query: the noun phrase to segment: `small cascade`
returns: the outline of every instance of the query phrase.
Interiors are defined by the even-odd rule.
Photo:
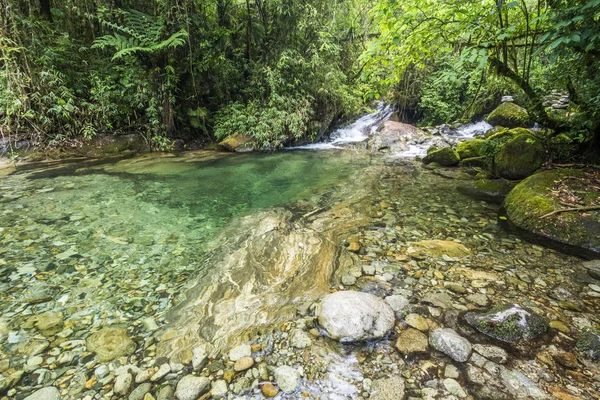
[[[288,149],[326,150],[329,149],[340,149],[343,144],[363,142],[379,127],[379,125],[390,117],[393,111],[391,106],[379,101],[375,112],[363,116],[350,125],[346,127],[338,129],[331,134],[329,139],[325,141],[301,146],[291,147]]]

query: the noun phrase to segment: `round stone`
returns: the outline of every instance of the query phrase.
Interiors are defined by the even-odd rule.
[[[299,329],[293,329],[290,334],[290,343],[293,347],[297,348],[302,349],[312,346],[312,341],[309,335],[304,332],[303,330]]]
[[[276,382],[279,387],[284,393],[289,394],[295,392],[299,384],[301,376],[299,372],[295,369],[291,367],[287,366],[281,366],[276,369],[274,373],[275,378]]]
[[[371,294],[352,291],[342,291],[328,295],[324,298],[317,312],[318,321],[329,337],[342,342],[347,342],[378,339],[384,336],[393,328],[395,321],[394,311],[385,301]]]
[[[264,396],[268,398],[272,398],[276,396],[279,392],[277,388],[271,383],[266,383],[261,387],[261,391]]]
[[[223,380],[219,380],[214,382],[211,384],[211,396],[214,398],[221,398],[226,396],[227,394],[228,387],[227,386],[227,382]]]
[[[408,329],[401,332],[398,338],[396,343],[396,347],[400,352],[404,354],[423,353],[427,352],[428,348],[428,339],[426,335],[419,331],[415,329]]]
[[[254,365],[254,361],[252,357],[246,357],[248,356],[240,358],[238,361],[235,362],[234,367],[233,367],[235,372],[239,372],[244,371],[249,369]]]

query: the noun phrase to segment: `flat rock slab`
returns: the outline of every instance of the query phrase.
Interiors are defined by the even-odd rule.
[[[99,362],[107,362],[123,356],[130,356],[136,349],[136,344],[129,337],[125,328],[109,327],[94,333],[87,338],[86,341],[87,350],[96,353],[96,356]]]
[[[371,294],[353,291],[343,291],[328,295],[323,299],[317,312],[318,321],[320,325],[326,332],[328,336],[341,342],[348,342],[377,339],[383,337],[393,328],[395,321],[394,311],[385,301]]]

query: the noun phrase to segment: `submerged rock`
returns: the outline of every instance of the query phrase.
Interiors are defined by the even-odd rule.
[[[209,378],[204,377],[200,377],[192,375],[186,375],[178,382],[176,390],[175,395],[178,400],[196,400],[202,394],[207,391],[209,387],[211,382]]]
[[[504,181],[499,179],[478,179],[468,184],[457,187],[457,190],[461,193],[478,200],[482,200],[497,203],[502,203],[512,188],[513,186]]]
[[[585,269],[587,270],[589,275],[594,278],[600,280],[600,260],[593,260],[591,261],[583,262],[582,264]]]
[[[590,358],[594,360],[600,360],[600,330],[593,328],[589,327],[584,329],[577,343],[577,349],[585,355]]]
[[[405,354],[423,353],[427,352],[428,348],[428,340],[427,336],[418,330],[409,328],[401,332],[396,342],[396,347],[400,353]]]
[[[470,255],[471,251],[466,247],[459,243],[451,241],[433,240],[423,240],[425,241],[413,242],[407,250],[407,255],[414,257],[424,257],[429,256],[440,257],[444,255],[451,257],[456,257],[461,258]]]
[[[502,104],[489,114],[486,121],[492,125],[498,125],[511,128],[523,126],[527,125],[530,121],[528,112],[523,108],[511,102],[507,102]]]
[[[87,350],[96,353],[96,357],[99,362],[107,362],[123,356],[130,356],[136,349],[136,344],[129,337],[125,328],[109,327],[101,330],[89,336],[86,341]]]
[[[405,397],[405,386],[403,378],[399,376],[391,376],[391,377],[379,379],[374,381],[371,388],[370,400],[403,400]]]
[[[459,155],[450,147],[443,147],[443,148],[431,151],[423,158],[423,162],[426,164],[436,163],[442,166],[454,166],[458,164],[460,160]]]
[[[548,322],[542,317],[530,310],[515,304],[492,309],[491,311],[482,314],[471,312],[465,314],[465,319],[467,323],[482,333],[493,338],[504,342],[513,343],[519,342],[524,340],[529,341],[537,338],[547,332],[549,328]]]
[[[393,328],[395,320],[394,312],[386,302],[376,296],[366,293],[351,291],[342,291],[325,296],[317,312],[318,322],[330,337],[341,342],[347,342],[378,339],[384,336]]]
[[[494,156],[494,170],[497,175],[503,178],[513,180],[518,180],[523,179],[531,175],[542,166],[543,161],[544,149],[541,141],[534,136],[529,134],[519,135],[509,141],[502,146]]]
[[[282,366],[277,368],[274,372],[275,379],[277,384],[281,390],[285,393],[289,394],[295,392],[300,382],[301,375],[297,370],[291,367],[287,366]]]
[[[58,389],[52,386],[50,387],[46,387],[38,390],[29,396],[23,400],[59,400],[62,398]]]
[[[430,345],[435,349],[447,355],[454,360],[458,362],[466,362],[469,358],[472,351],[472,347],[469,341],[461,336],[453,330],[448,328],[440,328],[435,330],[430,334],[429,341]]]
[[[565,169],[567,170],[549,170],[538,173],[526,179],[517,185],[509,194],[504,203],[507,216],[512,223],[520,228],[540,236],[565,244],[579,248],[585,252],[600,255],[600,211],[589,211],[585,213],[580,213],[575,211],[563,212],[552,215],[547,214],[566,207],[550,194],[556,184],[572,177],[577,178],[583,175],[582,170]]]

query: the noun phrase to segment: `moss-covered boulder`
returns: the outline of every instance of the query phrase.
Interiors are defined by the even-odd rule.
[[[484,156],[487,145],[487,141],[482,139],[473,139],[458,144],[456,150],[461,160],[478,157]]]
[[[523,108],[511,102],[507,102],[500,105],[487,117],[486,121],[492,125],[499,125],[511,128],[529,125],[530,120],[528,112]]]
[[[531,310],[516,304],[511,304],[492,309],[488,312],[482,313],[470,312],[464,315],[466,322],[480,332],[490,337],[503,342],[512,343],[535,340],[549,330],[549,324],[544,318]]]
[[[428,153],[426,157],[422,158],[425,164],[429,164],[435,162],[443,166],[453,166],[459,163],[460,159],[457,153],[452,148],[448,147],[443,148],[434,150]]]
[[[560,182],[564,182],[571,177],[579,178],[584,175],[583,171],[570,169],[564,170],[553,170],[543,171],[531,176],[518,184],[509,194],[504,203],[507,217],[515,226],[540,236],[565,244],[582,249],[584,253],[591,253],[595,255],[600,255],[600,210],[590,210],[585,212],[569,211],[548,215],[554,211],[566,209],[558,197],[552,196],[552,192]],[[575,188],[574,190],[580,191],[584,188]],[[591,195],[598,195],[592,191]]]
[[[482,200],[499,204],[503,202],[513,186],[503,180],[497,179],[478,179],[470,183],[456,188],[461,193],[478,200]]]
[[[244,152],[253,151],[255,148],[252,137],[248,135],[243,135],[239,134],[228,137],[224,140],[219,143],[219,148],[229,151],[236,152]]]
[[[542,166],[544,153],[542,142],[533,135],[523,134],[515,137],[504,144],[496,153],[494,157],[494,171],[498,176],[506,179],[515,180],[523,179],[531,175]]]

